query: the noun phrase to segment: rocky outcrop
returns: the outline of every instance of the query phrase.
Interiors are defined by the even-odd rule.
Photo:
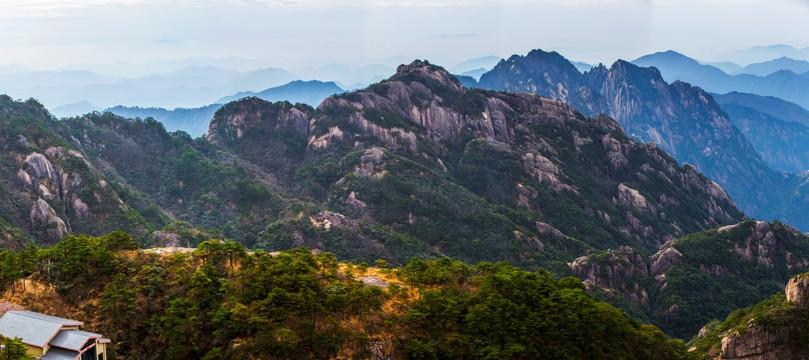
[[[152,233],[154,245],[158,247],[177,247],[181,246],[179,236],[178,234],[168,232],[156,231]]]
[[[793,302],[798,307],[807,307],[809,304],[809,275],[803,274],[791,278],[786,287],[785,290],[787,300]]]
[[[617,292],[631,301],[639,305],[648,306],[649,302],[648,291],[636,284],[628,287],[630,280],[634,278],[640,279],[649,276],[649,269],[642,256],[638,254],[631,248],[627,246],[623,246],[617,251],[609,249],[602,255],[578,257],[568,266],[580,277],[587,288],[599,287],[608,292]]]
[[[794,304],[796,308],[787,308],[779,310],[767,309],[770,311],[762,312],[759,316],[770,319],[776,317],[775,325],[766,326],[758,324],[760,319],[754,318],[747,320],[747,326],[743,331],[733,330],[723,335],[721,342],[722,360],[762,360],[805,359],[809,353],[805,345],[805,320],[809,304],[809,274],[802,274],[791,278],[785,289],[786,299]]]
[[[368,345],[368,349],[371,353],[370,360],[392,360],[396,359],[394,352],[395,347],[393,340],[388,338],[377,337],[369,340]]]
[[[538,182],[546,185],[556,191],[566,190],[578,193],[578,191],[573,187],[562,182],[559,178],[565,178],[564,173],[551,161],[547,158],[536,153],[529,152],[522,156],[523,168]]]
[[[539,233],[547,236],[560,238],[564,238],[564,234],[562,232],[548,224],[538,221],[534,223],[536,228]]]
[[[678,263],[682,259],[682,254],[676,249],[672,247],[667,247],[650,256],[650,275],[657,277],[658,276],[666,273],[670,268]]]
[[[743,334],[736,334],[723,338],[721,343],[722,355],[722,360],[773,360],[796,359],[787,345],[789,335],[785,328],[779,331],[772,332],[756,325],[750,325]]]
[[[514,205],[537,212],[543,212],[540,193],[547,188],[565,197],[582,196],[578,181],[592,187],[591,176],[612,181],[612,175],[630,170],[638,171],[638,181],[615,181],[616,192],[611,195],[613,204],[639,209],[665,225],[652,225],[648,217],[633,214],[631,209],[583,209],[585,213],[597,216],[636,241],[658,245],[690,231],[701,230],[740,220],[740,215],[727,195],[714,183],[698,174],[692,167],[678,168],[677,163],[653,144],[640,144],[627,139],[618,122],[604,115],[588,118],[573,110],[563,102],[522,93],[499,93],[466,89],[451,75],[441,68],[421,60],[399,67],[395,75],[364,90],[329,97],[320,104],[309,125],[308,148],[314,150],[367,147],[359,162],[353,169],[354,174],[380,178],[390,170],[383,161],[375,160],[387,150],[394,155],[402,153],[416,153],[439,164],[444,172],[451,173],[445,162],[453,149],[464,149],[463,162],[494,158],[514,160],[529,177],[516,173],[502,174],[515,181],[508,185]],[[684,206],[699,206],[708,215],[684,224],[679,216],[667,219],[672,212],[694,211]],[[678,194],[642,186],[659,178],[682,190]],[[561,148],[576,153],[575,157],[561,153]],[[629,159],[646,159],[646,163],[633,162]],[[339,197],[346,202],[349,190]],[[486,168],[488,164],[474,164]],[[432,149],[429,154],[422,149]],[[693,199],[700,198],[698,205]]]
[[[638,190],[629,187],[622,183],[618,184],[618,196],[617,203],[628,206],[636,207],[636,208],[652,213],[656,213],[656,210]]]
[[[61,239],[63,236],[68,234],[67,226],[63,220],[56,215],[56,211],[44,200],[40,198],[35,202],[30,211],[30,219],[33,226],[45,226],[47,229],[47,234],[54,239]]]
[[[24,163],[31,172],[33,172],[33,177],[21,176],[22,180],[26,183],[31,184],[35,189],[35,191],[43,193],[43,197],[51,194],[51,188],[55,193],[59,199],[63,199],[66,193],[65,185],[67,181],[67,176],[60,170],[56,169],[52,163],[45,155],[37,153],[31,153],[26,158]],[[54,156],[57,155],[54,151],[50,151]],[[51,148],[48,150],[53,150],[57,148]],[[44,189],[40,189],[41,185]]]
[[[360,164],[356,165],[354,170],[354,174],[364,176],[370,176],[378,179],[385,175],[387,172],[384,168],[384,164],[383,160],[384,154],[384,150],[378,147],[373,147],[366,150],[360,158]]]
[[[629,152],[629,147],[625,144],[620,143],[619,141],[613,138],[610,134],[605,134],[602,139],[602,143],[603,149],[607,154],[610,164],[615,169],[620,169],[628,165],[630,161],[625,157]]]
[[[734,253],[747,260],[755,260],[757,266],[767,268],[773,268],[777,260],[776,257],[782,256],[778,252],[783,245],[778,243],[801,241],[802,234],[794,228],[782,225],[777,229],[769,223],[761,221],[756,221],[752,223],[752,233],[742,241],[732,243],[732,249]],[[797,257],[787,251],[785,260],[788,268],[799,268],[809,264],[809,259]],[[718,233],[727,233],[743,224],[737,224],[722,227],[718,229]],[[780,231],[787,236],[780,239],[777,238],[775,232]]]
[[[204,136],[214,144],[225,145],[235,140],[240,139],[250,131],[260,133],[284,128],[290,129],[302,139],[308,138],[309,132],[309,125],[313,109],[305,105],[293,105],[287,102],[270,103],[258,98],[248,98],[241,101],[229,103],[218,110],[209,125],[209,129]]]
[[[346,227],[352,229],[356,229],[358,225],[356,221],[349,219],[342,214],[336,213],[329,211],[325,211],[316,214],[310,217],[310,220],[315,227],[322,228],[328,230],[333,226],[337,226]]]
[[[386,280],[378,276],[361,276],[356,279],[362,281],[365,286],[375,286],[380,288],[384,290],[388,288],[389,284]]]
[[[75,213],[79,218],[87,216],[90,214],[88,205],[82,201],[80,197],[73,193],[71,202],[72,208]]]

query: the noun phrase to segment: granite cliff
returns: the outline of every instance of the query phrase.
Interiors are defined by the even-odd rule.
[[[625,300],[631,305],[625,308],[638,317],[647,319],[671,335],[687,338],[695,334],[706,323],[717,318],[724,318],[734,309],[750,306],[766,298],[785,285],[790,276],[804,271],[809,265],[809,238],[795,229],[782,224],[757,221],[746,221],[738,224],[725,226],[705,232],[691,234],[665,244],[659,251],[645,256],[626,246],[577,258],[569,265],[588,288],[613,300],[618,306]]]
[[[806,322],[809,317],[809,278],[805,273],[791,278],[785,288],[784,293],[780,293],[751,307],[736,311],[723,322],[716,321],[709,324],[690,342],[692,349],[706,353],[708,357],[713,359],[748,360],[805,359],[809,354],[805,344],[809,338],[809,332],[806,327]]]
[[[12,216],[7,220],[15,227],[33,219],[53,233],[70,230],[75,220],[64,216],[58,205],[82,216],[97,214],[90,197],[74,199],[72,189],[80,177],[84,184],[104,184],[135,212],[130,214],[150,225],[138,238],[145,243],[167,241],[193,246],[203,234],[228,237],[258,249],[275,250],[304,246],[334,252],[343,257],[370,260],[385,258],[401,263],[413,255],[436,256],[446,255],[469,261],[508,260],[526,266],[539,263],[567,274],[565,263],[589,252],[628,245],[646,252],[656,252],[660,245],[685,234],[739,221],[743,217],[723,189],[690,166],[681,167],[659,147],[630,140],[616,121],[606,116],[587,117],[560,101],[522,93],[513,94],[466,88],[444,69],[422,60],[400,66],[392,77],[366,89],[327,98],[316,108],[250,98],[227,104],[217,111],[204,139],[192,139],[182,132],[169,133],[154,120],[130,120],[105,113],[43,123],[63,145],[55,150],[23,153],[11,178],[25,186],[35,177],[59,203],[30,201],[25,217]],[[55,171],[46,165],[60,155],[98,170],[95,176]],[[11,129],[6,138],[18,141],[18,134]],[[25,174],[16,175],[23,163],[29,164]],[[189,224],[205,231],[189,231]]]
[[[700,88],[678,81],[668,84],[656,68],[645,68],[620,60],[608,67],[600,65],[582,74],[570,62],[557,53],[534,50],[524,56],[515,55],[502,61],[491,71],[481,76],[479,87],[488,89],[532,93],[566,101],[574,108],[590,116],[602,113],[615,118],[631,137],[643,141],[653,141],[681,163],[691,164],[726,189],[736,204],[751,216],[764,219],[780,219],[802,229],[809,229],[809,220],[803,216],[806,196],[798,176],[776,172],[762,159],[762,155],[771,160],[774,156],[791,157],[784,161],[793,165],[803,160],[798,153],[788,156],[784,154],[759,153],[751,142],[761,143],[761,138],[750,139],[737,128],[723,109],[711,96]],[[783,151],[792,151],[794,147]]]

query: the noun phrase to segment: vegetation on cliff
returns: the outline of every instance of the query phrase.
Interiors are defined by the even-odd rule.
[[[708,322],[725,317],[734,310],[750,306],[769,297],[784,287],[791,276],[805,271],[809,262],[809,237],[792,228],[777,222],[771,223],[749,220],[738,224],[687,235],[668,244],[655,254],[643,256],[625,246],[619,251],[600,252],[575,260],[572,267],[600,297],[627,311],[637,318],[655,324],[671,336],[689,338],[694,335]]]
[[[296,249],[279,253],[249,252],[237,243],[214,240],[203,242],[193,253],[164,255],[135,249],[136,244],[126,233],[116,232],[102,237],[68,236],[52,248],[0,253],[3,267],[5,297],[32,310],[84,320],[87,328],[112,338],[116,356],[134,359],[171,359],[322,358],[331,357],[370,358],[374,353],[412,359],[449,358],[465,359],[480,358],[600,358],[679,359],[687,355],[682,340],[669,340],[655,327],[641,324],[614,308],[589,296],[580,281],[571,277],[556,281],[546,271],[528,272],[504,263],[481,263],[473,267],[445,258],[435,261],[412,260],[402,268],[371,268],[366,264],[340,263],[332,254]],[[377,280],[381,286],[368,286],[362,282]]]

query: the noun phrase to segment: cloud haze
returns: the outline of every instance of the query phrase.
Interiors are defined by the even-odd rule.
[[[0,65],[14,63],[33,68],[60,68],[73,63],[113,63],[119,61],[142,62],[155,59],[176,59],[194,57],[262,59],[269,66],[289,67],[325,64],[331,62],[362,64],[401,55],[407,58],[425,58],[448,67],[469,58],[487,55],[505,56],[538,48],[557,50],[577,61],[610,62],[618,58],[633,58],[650,52],[671,49],[711,60],[721,52],[779,43],[802,47],[809,46],[809,7],[805,1],[697,0],[642,1],[552,0],[548,1],[420,0],[393,1],[307,0],[93,0],[71,1],[41,0],[6,0],[0,3]]]

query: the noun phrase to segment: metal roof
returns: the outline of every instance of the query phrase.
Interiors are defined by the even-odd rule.
[[[63,324],[61,325],[65,326],[82,326],[85,324],[83,322],[75,320],[58,317],[35,312],[29,311],[10,311],[10,313],[14,313],[28,317],[40,320]]]
[[[49,344],[54,347],[58,347],[64,349],[78,351],[82,349],[82,346],[90,340],[101,337],[101,335],[94,333],[78,330],[63,330],[57,334]]]
[[[0,333],[4,336],[13,338],[17,337],[21,338],[23,343],[40,348],[45,346],[59,331],[63,326],[80,326],[84,324],[78,321],[46,315],[28,311],[9,311],[0,318]]]
[[[44,360],[73,360],[77,359],[80,355],[80,353],[75,351],[64,350],[62,349],[54,348],[49,350],[46,354],[40,357],[39,359]]]

